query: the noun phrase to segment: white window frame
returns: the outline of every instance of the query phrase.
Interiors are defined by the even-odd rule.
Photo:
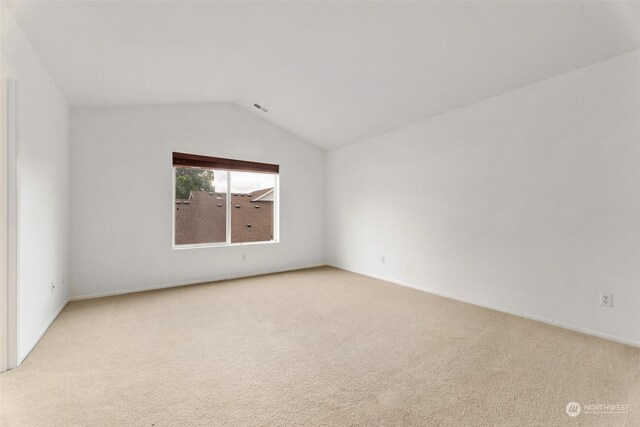
[[[180,166],[172,166],[172,225],[171,229],[172,233],[171,240],[173,250],[196,249],[238,246],[276,244],[280,242],[280,210],[279,173],[273,173],[274,177],[273,234],[273,240],[265,241],[231,243],[231,217],[232,213],[231,206],[231,170],[207,168],[199,168],[205,170],[211,170],[217,172],[227,172],[226,211],[226,242],[221,242],[186,244],[176,244],[175,240],[176,190],[175,192],[176,178],[176,169]],[[266,172],[250,172],[253,173],[268,173]]]

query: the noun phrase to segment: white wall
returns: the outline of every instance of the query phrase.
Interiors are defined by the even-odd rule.
[[[367,274],[383,277],[408,285],[640,345],[640,50],[579,70],[334,151],[327,157],[328,259],[331,264]],[[599,306],[599,291],[614,293],[614,308]]]
[[[2,58],[19,80],[20,91],[18,153],[18,268],[19,292],[18,339],[19,361],[26,356],[66,302],[69,290],[65,281],[68,270],[68,202],[69,175],[68,168],[69,146],[68,142],[69,110],[66,102],[13,17],[2,5]],[[52,293],[50,284],[53,280],[57,283],[56,291]]]
[[[324,218],[325,153],[258,117],[230,104],[136,107],[75,108],[71,109],[71,216],[73,224],[71,238],[71,276],[73,296],[96,295],[203,281],[325,264],[325,235]],[[199,249],[172,250],[172,151],[280,164],[280,243]]]

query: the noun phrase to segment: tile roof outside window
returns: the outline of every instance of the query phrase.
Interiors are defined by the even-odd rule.
[[[192,191],[189,198],[190,204],[184,204],[184,200],[176,200],[175,225],[175,245],[194,244],[217,243],[226,241],[226,193],[211,193],[204,191]],[[255,200],[272,191],[271,187],[246,194],[232,193],[231,206],[239,206],[231,211],[231,243],[238,243],[268,241],[273,240],[273,204],[272,197],[267,197],[263,200]]]

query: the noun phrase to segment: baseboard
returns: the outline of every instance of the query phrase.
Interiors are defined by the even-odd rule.
[[[216,282],[270,274],[286,272],[326,266],[328,264],[322,263],[319,263],[282,269],[266,270],[244,274],[220,276],[212,278],[208,278],[181,282],[174,282],[144,287],[140,287],[123,290],[112,291],[81,295],[75,295],[69,298],[69,301],[74,301],[127,294],[155,290],[171,288],[194,285],[212,282]]]
[[[29,346],[26,351],[19,353],[18,362],[17,366],[19,367],[26,358],[37,344],[48,329],[55,320],[64,309],[70,300],[67,298],[50,318],[44,327],[39,333]]]
[[[559,321],[543,318],[535,315],[485,303],[455,295],[445,293],[427,288],[418,287],[409,283],[378,275],[367,273],[328,262],[329,266],[376,279],[381,280],[420,291],[466,303],[501,312],[554,326],[608,340],[635,347],[640,348],[640,342],[601,332]]]

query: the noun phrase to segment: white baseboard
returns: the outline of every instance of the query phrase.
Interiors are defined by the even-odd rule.
[[[67,298],[60,306],[56,311],[49,319],[43,328],[31,343],[25,351],[19,353],[18,362],[17,366],[20,366],[22,363],[37,344],[48,329],[51,325],[56,319],[66,306],[70,300]]]
[[[640,342],[609,334],[597,331],[556,320],[543,318],[532,314],[521,312],[503,307],[485,303],[455,295],[445,293],[427,288],[418,287],[409,283],[378,275],[371,274],[330,263],[329,266],[365,276],[421,291],[466,303],[494,310],[558,327],[612,341],[631,346],[640,348]]]
[[[243,274],[221,276],[196,280],[180,282],[174,282],[157,285],[120,290],[103,292],[81,295],[75,295],[69,298],[69,301],[75,301],[96,298],[134,293],[154,290],[171,288],[185,286],[243,278],[298,270],[326,266],[325,262],[300,266],[287,268],[283,269],[267,270]]]

